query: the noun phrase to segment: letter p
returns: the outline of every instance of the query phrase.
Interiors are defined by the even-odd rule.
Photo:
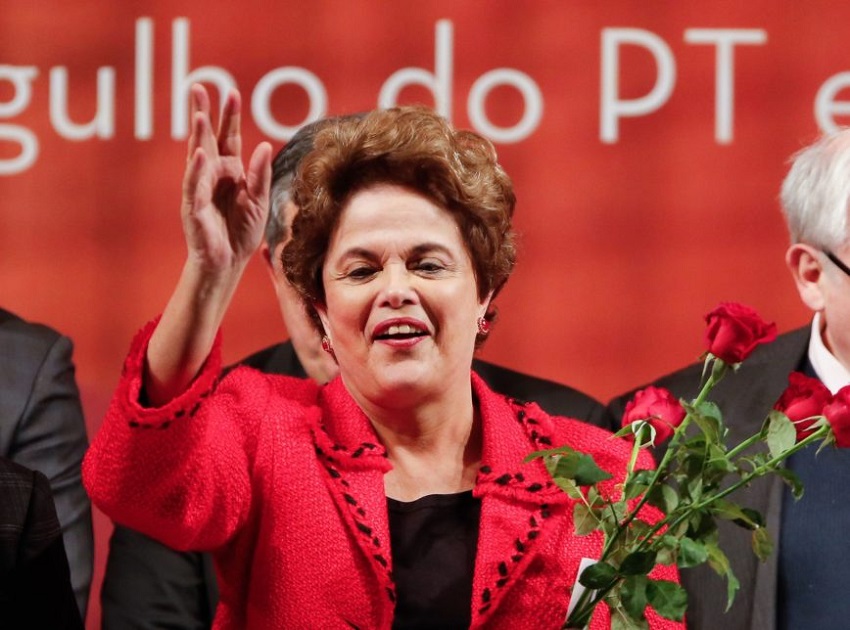
[[[674,58],[670,49],[660,37],[646,30],[631,28],[607,28],[602,30],[602,58],[600,136],[603,142],[609,144],[617,142],[619,135],[619,119],[626,117],[638,117],[657,110],[669,99],[675,83],[676,67]],[[658,71],[655,84],[648,94],[638,98],[627,100],[619,98],[620,47],[626,44],[643,46],[654,56]]]

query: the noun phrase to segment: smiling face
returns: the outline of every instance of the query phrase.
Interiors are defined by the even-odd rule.
[[[469,388],[469,374],[477,331],[477,319],[485,314],[489,296],[480,302],[472,263],[459,229],[451,214],[422,196],[398,186],[380,185],[355,193],[344,208],[329,245],[322,272],[326,303],[317,305],[322,324],[333,345],[343,379],[355,399],[386,407],[408,406],[439,397],[450,386]]]

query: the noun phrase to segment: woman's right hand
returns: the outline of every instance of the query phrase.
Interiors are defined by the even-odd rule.
[[[188,144],[187,164],[183,182],[183,199],[181,213],[191,262],[197,263],[204,272],[226,272],[244,265],[260,244],[265,226],[269,200],[271,148],[268,143],[260,143],[253,153],[246,172],[242,160],[242,141],[240,128],[241,104],[239,93],[234,90],[226,95],[217,134],[213,132],[210,114],[210,98],[203,86],[194,84],[190,93],[192,107],[191,134]]]
[[[241,158],[242,144],[240,125],[241,100],[237,91],[232,91],[226,96],[217,133],[212,132],[209,97],[203,86],[195,84],[191,87],[192,117],[186,169],[184,174],[181,213],[188,250],[188,256],[179,280],[148,346],[145,379],[145,388],[149,402],[155,406],[164,404],[186,389],[205,361],[247,263],[260,244],[266,223],[271,175],[271,146],[265,142],[259,144],[252,154],[246,171]]]

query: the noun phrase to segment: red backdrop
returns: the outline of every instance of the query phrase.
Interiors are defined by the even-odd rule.
[[[494,138],[503,164],[516,183],[521,250],[519,267],[498,301],[502,315],[482,355],[490,360],[575,386],[603,399],[695,359],[701,352],[702,315],[721,300],[744,301],[786,330],[808,321],[782,261],[787,238],[776,200],[788,157],[822,130],[841,124],[840,105],[850,61],[845,54],[850,5],[839,1],[658,3],[615,0],[603,3],[529,1],[333,2],[239,3],[152,1],[114,3],[4,0],[0,28],[0,303],[25,317],[50,324],[74,338],[79,381],[90,431],[96,431],[132,333],[164,305],[185,255],[177,210],[184,153],[185,90],[191,78],[233,80],[243,92],[247,146],[268,138],[278,147],[309,116],[373,108],[394,93],[399,101],[435,104],[459,126],[475,128]],[[250,269],[226,322],[226,360],[233,360],[286,336],[268,282],[258,260]],[[98,591],[110,525],[96,513],[98,556],[89,627],[99,627]]]

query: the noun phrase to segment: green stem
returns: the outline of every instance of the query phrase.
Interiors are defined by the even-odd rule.
[[[592,591],[588,588],[583,592],[564,627],[568,628],[573,627],[583,628],[588,624],[596,605],[614,588],[619,580],[614,580],[608,586]],[[656,468],[648,486],[650,488],[655,486],[666,468],[691,419],[689,412],[676,430],[659,464]],[[603,562],[607,559],[620,536],[628,527],[648,500],[648,493],[644,493],[635,507],[618,526],[614,533],[605,543],[598,562]],[[714,362],[709,376],[692,404],[693,408],[699,406],[706,398],[716,384],[720,381],[727,371],[727,365],[721,360],[714,357],[707,360]],[[641,445],[639,436],[635,436],[635,441],[624,481],[624,488],[632,476]],[[650,532],[653,533],[662,527],[667,518],[665,518]]]
[[[825,425],[820,427],[797,443],[791,448],[744,475],[735,483],[721,491],[687,507],[683,512],[670,521],[671,515],[656,523],[637,546],[635,551],[641,551],[648,548],[652,548],[658,541],[652,537],[667,524],[672,531],[693,513],[710,505],[714,502],[725,497],[754,480],[776,469],[777,465],[795,453],[826,436],[831,429]]]
[[[692,414],[688,413],[674,433],[673,437],[653,475],[648,484],[648,488],[654,487],[664,472],[691,419]],[[600,561],[607,559],[608,555],[621,534],[636,517],[640,510],[650,498],[647,491],[641,498],[636,506],[629,513],[610,539],[604,545]],[[699,406],[706,398],[713,388],[720,380],[726,372],[726,364],[719,359],[715,358],[713,367],[709,376],[698,395],[692,403],[693,408]]]

